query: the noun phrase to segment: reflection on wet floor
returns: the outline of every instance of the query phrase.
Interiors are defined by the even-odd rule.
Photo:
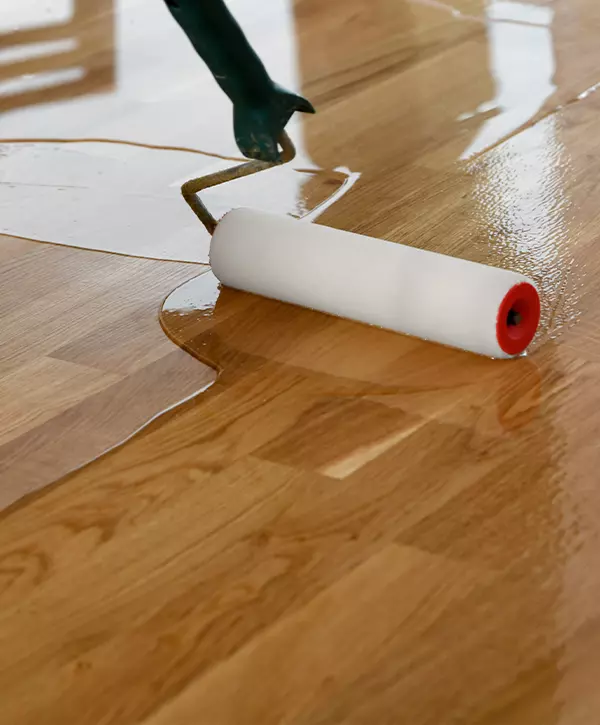
[[[180,193],[181,184],[191,178],[212,173],[236,163],[195,152],[167,150],[112,142],[50,143],[37,142],[5,143],[0,142],[0,233],[71,246],[148,258],[207,263],[210,236],[188,208]],[[232,208],[244,206],[314,219],[349,190],[358,177],[348,170],[299,169],[289,164],[207,190],[202,196],[217,218]]]
[[[476,113],[495,111],[484,123],[473,140],[461,156],[462,160],[468,158],[496,144],[499,140],[509,136],[535,116],[554,92],[555,59],[551,26],[553,18],[553,9],[546,7],[537,7],[522,3],[503,0],[489,0],[486,10],[490,70],[496,85],[496,91],[493,98],[479,105]],[[463,120],[470,115],[462,113],[458,120]],[[507,20],[520,22],[498,22],[498,20]]]
[[[0,19],[0,110],[3,114],[25,109],[29,111],[39,104],[45,105],[65,101],[72,102],[76,97],[108,94],[115,88],[115,41],[113,17],[114,0],[99,0],[93,4],[82,0],[65,0],[51,3],[29,0],[28,2],[16,3],[3,10]],[[94,41],[102,40],[92,56],[87,53],[86,46],[90,41],[90,26],[93,22]]]
[[[28,30],[35,30],[51,28],[58,25],[63,26],[72,21],[76,10],[80,10],[84,3],[76,0],[54,0],[50,3],[46,0],[24,0],[18,4],[6,5],[0,17],[0,32],[4,34]]]

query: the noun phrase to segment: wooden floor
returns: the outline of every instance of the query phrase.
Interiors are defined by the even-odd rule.
[[[50,1],[0,13],[0,229],[16,203],[23,212],[0,244],[0,724],[287,725],[590,725],[600,713],[600,324],[599,230],[600,100],[597,48],[600,12],[594,0],[371,0],[279,0],[263,4],[234,0],[229,3],[277,78],[314,100],[318,114],[289,124],[299,152],[295,166],[248,189],[268,208],[301,215],[319,209],[318,222],[523,271],[539,283],[545,312],[531,355],[514,361],[493,361],[220,288],[200,256],[189,258],[181,224],[165,200],[185,179],[173,154],[197,154],[202,169],[213,156],[235,156],[228,105],[158,0]],[[130,182],[132,199],[156,199],[157,219],[138,226],[114,193],[142,156],[102,150],[124,144],[143,151],[144,192]],[[43,187],[56,190],[52,219],[40,212]],[[234,185],[213,201],[216,209],[237,203]],[[86,155],[72,165],[68,150],[83,142]],[[185,243],[174,253],[157,230]]]

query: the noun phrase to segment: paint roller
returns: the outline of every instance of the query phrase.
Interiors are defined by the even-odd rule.
[[[252,161],[183,184],[182,195],[212,236],[210,258],[213,272],[222,285],[496,358],[514,357],[524,352],[532,340],[540,320],[539,295],[533,282],[522,275],[445,255],[292,219],[245,209],[231,210],[217,223],[197,194],[203,189],[266,169],[294,158],[295,149],[284,129],[293,112],[315,113],[309,101],[276,85],[223,1],[166,0],[166,5],[233,104],[235,137],[239,150]]]
[[[318,311],[494,358],[511,358],[523,354],[534,337],[540,318],[540,302],[536,285],[528,278],[515,272],[401,244],[336,229],[293,218],[242,208],[230,210],[217,223],[197,194],[203,189],[289,161],[295,156],[294,146],[284,131],[280,138],[281,156],[275,163],[256,160],[184,183],[182,190],[183,197],[211,234],[210,261],[214,275],[225,286]]]
[[[520,355],[531,342],[539,319],[539,300],[535,286],[525,277],[508,271],[394,243],[249,209],[236,209],[228,213],[217,226],[211,242],[210,259],[213,272],[223,285],[312,309],[496,358]]]

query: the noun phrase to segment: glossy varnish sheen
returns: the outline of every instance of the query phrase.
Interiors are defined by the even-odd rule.
[[[161,332],[155,316],[171,287],[193,276],[203,267],[120,257],[0,236],[0,432],[0,509],[45,486],[123,442],[161,412],[180,403],[213,382],[215,375],[212,369],[192,363],[182,351],[173,347]]]
[[[297,55],[297,87],[317,101],[318,114],[293,129],[301,157],[326,170],[344,166],[362,175],[356,186],[318,219],[322,223],[526,272],[540,284],[545,315],[531,355],[509,362],[489,360],[226,289],[202,266],[127,258],[1,238],[2,333],[0,430],[25,437],[35,409],[43,443],[62,430],[63,449],[85,458],[99,431],[119,432],[143,400],[149,415],[216,378],[205,392],[150,425],[126,445],[4,511],[0,535],[0,721],[12,724],[277,725],[441,725],[587,725],[597,721],[600,626],[599,523],[600,331],[594,315],[600,298],[596,178],[600,170],[596,4],[588,0],[537,0],[533,3],[403,0],[274,3],[272,20],[247,24],[260,49],[286,72],[292,41]],[[168,85],[152,88],[153,79],[174,69],[167,60],[134,59],[133,46],[93,56],[102,65],[121,57],[136,84],[118,83],[93,123],[81,98],[44,116],[48,134],[57,137],[140,136],[139,141],[230,153],[224,104],[209,118],[186,114],[210,85],[191,54]],[[43,110],[26,100],[0,120],[6,138],[40,133]],[[31,459],[25,447],[10,454],[15,465],[50,473],[58,449]],[[158,21],[148,30],[176,55],[179,36]],[[59,411],[79,399],[77,427],[61,428]],[[131,22],[137,3],[131,0],[113,17]],[[151,376],[152,359],[174,361]],[[248,4],[232,1],[232,8],[243,20]]]

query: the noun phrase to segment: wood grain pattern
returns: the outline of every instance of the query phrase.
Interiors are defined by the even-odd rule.
[[[43,487],[121,443],[158,414],[180,403],[212,383],[215,373],[208,367],[195,364],[165,337],[157,323],[157,312],[170,287],[197,274],[200,266],[131,259],[0,237],[0,308],[2,316],[0,342],[0,507],[5,507],[26,494]]]
[[[162,724],[426,725],[588,725],[598,716],[599,524],[600,335],[594,314],[599,298],[596,178],[600,165],[600,101],[594,89],[596,6],[589,0],[539,0],[533,3],[416,0],[360,2],[298,0],[251,31],[268,53],[295,41],[303,92],[318,99],[318,113],[296,129],[302,153],[324,169],[344,165],[363,174],[351,193],[329,208],[318,222],[524,271],[539,281],[545,318],[532,355],[505,364],[218,287],[210,271],[198,276],[197,266],[112,256],[0,238],[2,435],[14,436],[0,447],[0,476],[12,475],[17,488],[69,461],[93,441],[119,436],[135,417],[205,380],[214,366],[220,374],[209,389],[114,451],[4,512],[0,529],[0,721],[12,724]],[[143,117],[139,138],[162,127],[128,86],[126,119],[117,98],[106,99],[115,127]],[[194,94],[190,69],[183,82],[173,76],[172,106],[180,109]],[[224,120],[217,105],[211,133],[197,145],[219,153]],[[89,117],[79,107],[64,123],[89,138]],[[135,70],[136,84],[158,70],[148,51]],[[179,121],[159,141],[190,140]],[[118,11],[129,21],[137,2],[130,0]],[[157,306],[170,290],[159,321],[177,348],[158,327]]]

